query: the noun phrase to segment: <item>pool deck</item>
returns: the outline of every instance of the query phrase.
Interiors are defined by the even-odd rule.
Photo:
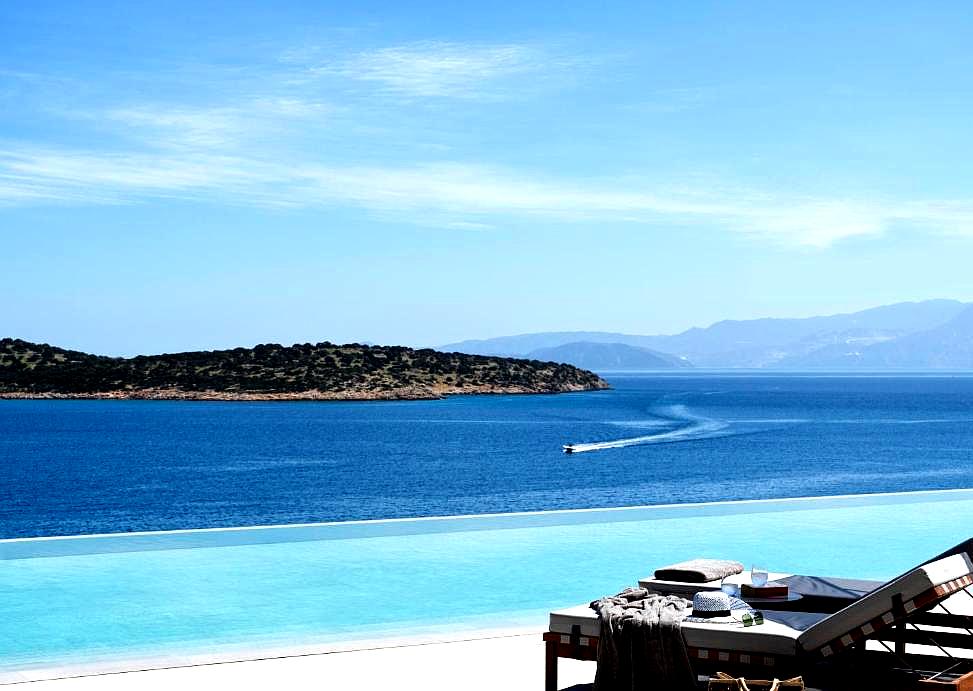
[[[248,690],[283,689],[295,691],[329,688],[356,690],[397,690],[454,691],[459,688],[469,691],[538,691],[544,687],[544,645],[541,631],[516,630],[509,632],[482,632],[485,637],[432,641],[376,641],[373,647],[277,657],[238,662],[202,662],[192,665],[116,673],[100,673],[74,668],[73,673],[78,676],[32,681],[42,675],[23,673],[19,681],[12,676],[0,677],[0,685],[34,691],[119,691],[164,689],[186,691],[220,689]],[[591,662],[563,660],[559,666],[559,689],[587,691],[594,677],[595,667]]]

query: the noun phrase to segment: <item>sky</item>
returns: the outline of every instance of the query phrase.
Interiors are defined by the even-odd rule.
[[[329,340],[431,346],[465,339],[554,330],[601,330],[643,334],[671,333],[723,319],[828,314],[900,301],[942,297],[973,301],[973,50],[973,9],[966,3],[596,2],[91,2],[2,3],[0,12],[0,334],[112,355]]]

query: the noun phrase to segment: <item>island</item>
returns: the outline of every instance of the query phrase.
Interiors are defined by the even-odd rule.
[[[6,337],[0,341],[0,398],[87,399],[222,400],[378,400],[431,399],[463,394],[531,394],[588,391],[609,388],[608,384],[594,373],[566,364],[525,359],[438,352],[430,349],[355,344],[309,343],[292,345],[264,344],[249,348],[140,356],[125,358],[96,355]]]

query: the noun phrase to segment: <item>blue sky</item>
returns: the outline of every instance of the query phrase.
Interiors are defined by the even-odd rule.
[[[583,329],[665,334],[724,318],[811,315],[931,297],[973,298],[973,96],[972,10],[962,2],[925,9],[918,3],[583,3],[217,3],[48,2],[7,4],[0,8],[0,287],[0,333],[115,355],[281,342],[360,341],[422,345],[532,331]]]

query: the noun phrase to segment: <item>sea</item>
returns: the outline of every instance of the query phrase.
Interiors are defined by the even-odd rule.
[[[973,487],[973,376],[967,373],[907,376],[681,372],[677,373],[605,373],[611,390],[570,394],[459,396],[433,401],[357,402],[237,402],[0,400],[0,538],[262,525],[830,495]],[[576,453],[564,454],[563,445],[575,445]]]

